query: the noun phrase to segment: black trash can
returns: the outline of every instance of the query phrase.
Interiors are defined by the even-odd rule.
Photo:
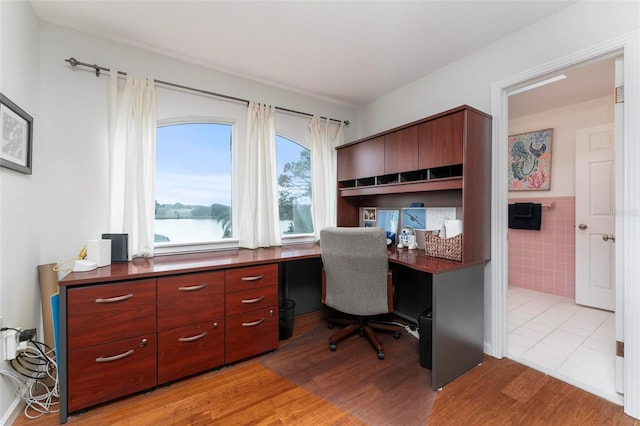
[[[288,299],[282,299],[279,304],[279,340],[285,340],[291,337],[293,333],[294,319],[294,315],[295,301]]]
[[[422,313],[418,318],[418,322],[420,346],[420,364],[423,368],[432,369],[432,311],[430,307]]]

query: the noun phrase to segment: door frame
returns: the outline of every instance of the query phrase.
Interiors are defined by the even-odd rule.
[[[633,165],[640,164],[640,109],[640,30],[632,32],[495,82],[491,84],[492,144],[492,207],[491,224],[492,228],[491,259],[485,270],[485,281],[491,285],[485,291],[486,310],[490,316],[485,339],[485,352],[499,359],[507,355],[507,304],[508,270],[507,215],[508,195],[507,187],[508,91],[514,86],[535,78],[606,55],[620,51],[624,57],[625,106],[624,117],[624,141],[616,149],[624,153],[624,162],[617,165],[616,207],[620,213],[619,219],[621,232],[616,254],[622,260],[616,263],[616,275],[621,283],[624,295],[625,357],[624,412],[632,417],[640,418],[640,333],[640,286],[634,284],[640,276],[640,226],[640,172],[634,169]],[[625,185],[625,182],[635,182],[635,185]]]

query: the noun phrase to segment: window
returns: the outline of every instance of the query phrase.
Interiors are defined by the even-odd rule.
[[[311,173],[310,150],[284,137],[276,135],[276,154],[278,177],[278,193],[280,228],[282,236],[313,233],[311,206],[312,195],[311,188]]]
[[[232,190],[231,181],[231,142],[232,126],[227,124],[209,123],[182,123],[158,126],[157,131],[156,144],[155,221],[155,244],[191,244],[213,242],[233,237],[231,209]]]

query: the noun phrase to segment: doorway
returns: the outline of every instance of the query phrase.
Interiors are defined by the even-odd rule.
[[[494,118],[492,184],[495,189],[492,195],[492,260],[487,269],[490,286],[486,299],[490,314],[490,327],[487,331],[486,352],[500,358],[507,354],[507,287],[508,278],[507,263],[508,255],[506,206],[508,202],[506,169],[499,166],[505,164],[507,157],[506,141],[508,136],[508,103],[507,90],[552,72],[589,61],[622,50],[625,58],[625,72],[624,83],[626,87],[625,116],[632,117],[640,112],[640,93],[637,89],[640,85],[640,33],[636,31],[630,33],[578,52],[528,71],[499,81],[492,84],[492,114]],[[617,248],[616,275],[620,277],[625,297],[623,301],[624,321],[624,352],[626,365],[636,366],[640,357],[640,340],[634,335],[640,327],[640,313],[637,301],[640,297],[640,290],[633,287],[631,277],[640,275],[640,264],[636,261],[640,248],[640,238],[626,238]],[[636,140],[640,132],[640,122],[624,119],[624,138],[616,145],[624,149],[624,157],[617,169],[623,181],[636,181],[632,166],[640,161],[640,149]],[[624,375],[625,384],[624,412],[640,419],[640,376],[636,369],[626,371]],[[621,185],[615,198],[619,201],[617,210],[621,212],[634,212],[640,210],[640,197],[632,185]],[[617,236],[635,235],[640,229],[635,216],[623,213],[616,223]]]
[[[531,202],[541,204],[542,223],[539,230],[509,229],[508,308],[508,357],[622,405],[622,399],[615,391],[615,319],[612,313],[576,306],[576,276],[580,274],[580,258],[576,254],[582,247],[576,239],[576,211],[581,212],[581,206],[576,205],[586,181],[581,175],[582,154],[584,142],[580,137],[587,128],[612,122],[614,118],[612,95],[615,65],[613,57],[599,60],[554,73],[549,84],[509,96],[509,134],[518,134],[550,128],[552,136],[547,151],[553,161],[549,173],[550,190],[514,190],[509,192],[508,202]],[[614,197],[605,197],[604,202],[609,202]]]

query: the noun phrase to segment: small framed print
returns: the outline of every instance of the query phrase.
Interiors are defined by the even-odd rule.
[[[33,118],[10,100],[0,93],[0,166],[27,174],[32,174],[32,168],[31,163],[32,157],[32,138]]]
[[[363,208],[363,221],[368,222],[366,221],[371,221],[375,222],[376,221],[376,217],[377,209],[375,208],[365,208],[367,207]]]
[[[426,217],[426,208],[419,207],[413,208],[402,208],[402,227],[409,226],[414,229],[426,229],[427,220]]]

